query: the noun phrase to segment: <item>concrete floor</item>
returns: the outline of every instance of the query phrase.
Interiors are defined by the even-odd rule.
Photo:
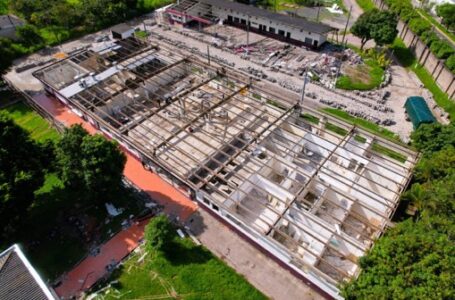
[[[187,225],[204,246],[245,277],[249,282],[266,295],[272,299],[281,300],[298,300],[324,299],[324,297],[315,291],[303,282],[290,273],[238,235],[238,234],[222,223],[209,213],[202,208],[189,218]]]

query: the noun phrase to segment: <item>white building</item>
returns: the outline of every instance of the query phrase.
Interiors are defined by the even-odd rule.
[[[198,22],[208,24],[221,21],[225,24],[246,28],[248,27],[251,31],[269,36],[285,41],[314,48],[320,47],[327,40],[327,34],[334,29],[324,24],[309,21],[305,19],[276,13],[256,7],[235,2],[219,0],[185,0],[167,9],[170,20],[184,24],[192,22]]]

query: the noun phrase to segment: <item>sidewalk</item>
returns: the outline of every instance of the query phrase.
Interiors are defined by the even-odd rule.
[[[132,226],[127,229],[120,232],[105,244],[101,246],[99,255],[93,256],[89,256],[85,259],[66,275],[64,277],[62,284],[54,290],[62,299],[69,299],[73,296],[89,288],[105,275],[107,272],[106,266],[120,262],[125,257],[137,247],[144,234],[144,228],[148,221],[146,220]]]

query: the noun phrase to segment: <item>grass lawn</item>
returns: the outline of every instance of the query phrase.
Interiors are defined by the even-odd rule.
[[[399,141],[399,137],[395,133],[376,124],[368,121],[361,118],[354,117],[350,115],[346,112],[339,109],[331,108],[324,108],[321,110],[329,114],[345,121],[351,124],[356,125],[366,130],[383,137],[387,139],[390,139],[395,141]]]
[[[384,74],[384,70],[372,59],[366,59],[364,64],[353,66],[346,66],[344,70],[346,74],[339,77],[336,83],[336,87],[340,89],[349,90],[371,90],[378,87],[382,82]]]
[[[1,110],[8,114],[18,125],[30,133],[32,138],[36,140],[41,142],[48,139],[57,140],[59,136],[58,132],[44,119],[29,107],[22,102],[18,102]]]
[[[340,127],[329,122],[328,121],[325,125],[325,129],[327,130],[335,133],[342,136],[346,136],[348,132],[346,129]]]
[[[266,297],[253,287],[242,277],[203,247],[195,245],[190,239],[181,239],[176,236],[171,247],[172,251],[165,254],[159,253],[148,254],[142,262],[137,262],[141,255],[136,253],[126,261],[124,265],[115,271],[109,280],[119,280],[114,284],[103,294],[94,299],[188,299],[200,300],[207,299],[228,299],[232,300],[239,299],[266,299]]]
[[[449,115],[451,120],[455,120],[455,102],[450,99],[447,94],[443,92],[435,82],[432,77],[430,73],[422,66],[418,64],[416,59],[413,55],[411,51],[407,48],[402,40],[398,38],[396,39],[390,48],[394,53],[396,57],[403,66],[415,73],[427,89],[432,93],[435,100],[437,104],[443,108]]]
[[[375,8],[377,8],[376,7],[373,2],[374,1],[368,0],[356,0],[357,4],[361,7],[364,12],[370,11],[371,10]]]
[[[375,143],[372,144],[372,146],[371,150],[389,157],[402,163],[403,163],[407,160],[407,156],[404,155],[386,147],[382,145],[375,142]]]
[[[301,114],[301,117],[309,122],[318,125],[320,121],[319,118],[308,113],[303,113],[305,114]]]

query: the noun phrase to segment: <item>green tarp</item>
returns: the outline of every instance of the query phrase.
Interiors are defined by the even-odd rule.
[[[408,115],[410,119],[413,124],[414,129],[416,129],[423,123],[433,123],[437,121],[431,112],[424,98],[417,96],[413,96],[408,98],[404,106]]]

